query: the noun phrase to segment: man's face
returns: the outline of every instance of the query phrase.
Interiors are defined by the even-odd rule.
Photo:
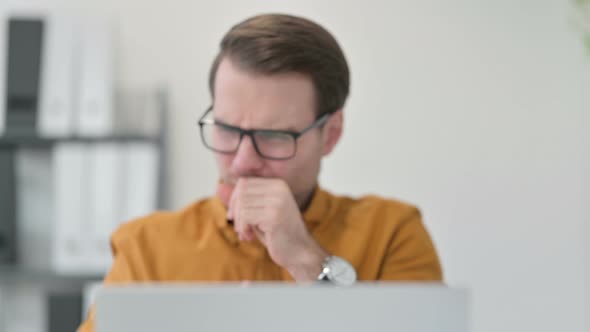
[[[244,129],[261,129],[284,130],[300,132],[316,120],[316,106],[314,86],[310,78],[302,74],[294,73],[285,73],[270,75],[254,74],[243,70],[234,65],[230,59],[226,57],[221,62],[217,71],[214,89],[215,95],[213,115],[216,120],[226,124]],[[321,158],[330,152],[338,140],[342,126],[341,112],[337,112],[326,124],[324,128],[313,129],[297,139],[297,152],[293,158],[286,160],[269,160],[258,155],[250,137],[244,136],[237,151],[232,154],[215,154],[221,178],[225,184],[234,185],[240,177],[282,178],[288,185],[300,207],[304,204],[317,182]]]

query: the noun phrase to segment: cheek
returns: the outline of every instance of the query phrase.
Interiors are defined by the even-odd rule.
[[[310,135],[302,139],[298,147],[297,156],[297,161],[301,169],[313,169],[322,157],[323,146],[321,141],[321,137],[309,134]]]
[[[231,167],[232,162],[233,160],[233,156],[229,155],[219,154],[215,154],[215,157],[218,167],[222,174],[226,173]]]
[[[319,162],[321,158],[321,150],[319,150],[313,146],[307,146],[306,149],[299,149],[296,157],[283,165],[277,167],[277,171],[283,172],[283,178],[287,180],[294,191],[308,190],[310,185],[313,185],[316,181],[319,169]]]

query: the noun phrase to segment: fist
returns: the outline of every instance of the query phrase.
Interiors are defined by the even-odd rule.
[[[252,241],[257,239],[263,243],[267,250],[271,259],[277,264],[289,270],[295,279],[314,279],[320,273],[323,259],[328,256],[308,232],[297,204],[287,184],[282,179],[244,177],[239,179],[229,197],[228,206],[228,219],[233,220],[235,229],[241,241]],[[226,188],[219,188],[218,193],[222,200],[229,195]]]

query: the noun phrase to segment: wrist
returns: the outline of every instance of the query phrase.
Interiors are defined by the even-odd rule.
[[[289,272],[296,282],[311,282],[316,281],[323,268],[323,264],[327,258],[331,255],[317,243],[313,243],[300,251],[295,257],[295,262],[286,268]]]

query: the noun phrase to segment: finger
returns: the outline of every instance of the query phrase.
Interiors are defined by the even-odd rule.
[[[233,186],[220,180],[217,187],[217,195],[222,202],[225,207],[228,208],[229,206],[230,199],[234,190]]]
[[[251,208],[245,207],[243,203],[243,199],[239,199],[238,203],[239,209],[239,214],[238,221],[236,231],[239,235],[239,238],[244,241],[252,241],[256,239],[256,235],[254,230],[257,226],[262,220],[262,216],[264,209],[255,207]]]
[[[230,204],[231,204],[231,215],[234,219],[234,228],[240,240],[245,241],[250,241],[255,239],[255,235],[251,229],[251,225],[256,223],[258,212],[261,208],[257,206],[256,200],[250,199],[250,204],[248,204],[248,198],[244,193],[244,189],[247,184],[247,182],[243,180],[239,180],[234,190]]]
[[[241,205],[241,187],[238,181],[234,188],[234,190],[230,198],[228,213],[228,217],[233,221],[233,227],[238,236],[238,237],[241,242],[242,238],[243,227],[242,223],[243,221]]]
[[[228,205],[227,218],[234,221],[235,222],[236,217],[235,213],[236,207],[236,201],[242,190],[242,186],[241,184],[242,182],[239,178],[238,180],[233,188],[229,198]]]
[[[265,245],[266,245],[266,241],[265,234],[257,227],[253,227],[253,230],[255,234],[259,241]]]
[[[275,181],[274,179],[252,178],[247,178],[247,184],[244,188],[245,192],[249,194],[267,194],[274,191],[274,186],[273,182]]]
[[[269,203],[275,201],[276,197],[272,197],[272,194],[264,193],[253,193],[249,190],[253,184],[253,178],[240,178],[237,182],[230,199],[230,211],[229,216],[233,217],[235,230],[238,236],[241,241],[254,241],[257,237],[255,230],[258,225],[264,221],[264,215]]]
[[[241,218],[243,218],[243,222],[247,225],[246,226],[247,231],[251,234],[254,239],[258,238],[262,240],[268,230],[272,229],[273,225],[273,210],[266,207],[260,208],[254,208],[244,209],[244,212]]]
[[[253,209],[258,209],[263,208],[268,205],[268,203],[273,201],[273,197],[263,194],[242,194],[240,199],[242,208]]]
[[[288,189],[288,187],[284,181],[284,180],[276,178],[270,178],[248,177],[248,192],[260,192],[260,191],[264,192],[275,191],[284,189]]]
[[[243,240],[246,241],[252,241],[256,239],[256,235],[254,231],[255,228],[253,226],[249,225],[247,225],[242,235]]]

